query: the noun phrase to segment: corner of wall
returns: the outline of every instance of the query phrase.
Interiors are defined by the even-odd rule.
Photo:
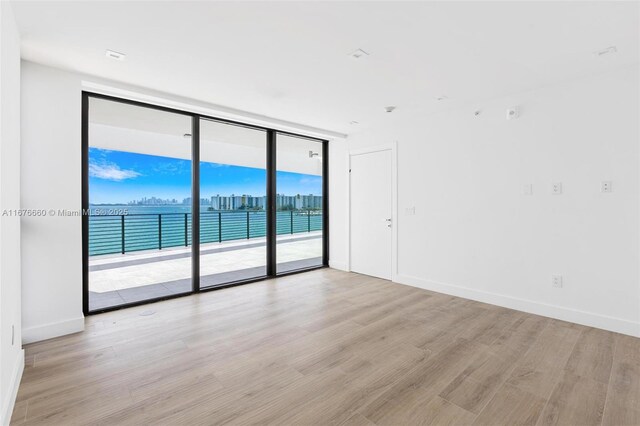
[[[11,418],[23,372],[25,363],[24,354],[24,349],[21,349],[18,353],[17,360],[13,363],[14,367],[11,377],[11,382],[6,394],[2,402],[2,409],[0,421],[0,425],[9,425]]]
[[[1,266],[0,283],[0,397],[0,425],[9,424],[13,410],[24,367],[24,351],[21,347],[21,301],[20,236],[21,230],[20,217],[3,215],[0,225],[0,262]],[[10,2],[2,1],[0,5],[0,156],[1,179],[0,184],[0,206],[2,210],[16,210],[20,208],[20,92],[21,88],[20,69],[20,36]]]
[[[342,262],[336,262],[330,261],[330,265],[329,265],[331,268],[343,271],[349,272],[349,270],[346,263]]]
[[[65,335],[84,331],[84,316],[78,317],[58,322],[41,325],[33,327],[24,328],[22,332],[23,340],[23,344],[27,344],[49,339]]]

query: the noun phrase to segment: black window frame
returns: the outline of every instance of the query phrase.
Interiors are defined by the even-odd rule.
[[[82,164],[81,189],[82,193],[81,206],[83,212],[89,212],[89,102],[91,98],[100,99],[187,116],[192,118],[191,158],[192,166],[192,185],[191,258],[192,286],[189,292],[165,296],[93,310],[89,310],[89,215],[82,214],[82,274],[83,314],[87,316],[156,302],[234,286],[247,284],[328,267],[329,263],[329,174],[329,144],[328,140],[278,129],[256,125],[154,104],[83,90],[81,94],[81,160]],[[200,192],[200,119],[202,119],[258,130],[266,132],[267,201],[266,205],[267,235],[267,262],[266,275],[253,278],[200,288]],[[278,134],[305,139],[321,143],[323,156],[322,169],[323,222],[322,247],[322,265],[315,266],[277,273],[276,260],[276,171],[277,138]]]

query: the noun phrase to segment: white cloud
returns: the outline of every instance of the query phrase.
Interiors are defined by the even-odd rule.
[[[100,164],[94,163],[89,163],[89,175],[101,179],[115,181],[120,181],[134,178],[140,176],[140,173],[133,170],[122,170],[117,164],[111,163],[104,163]]]
[[[203,162],[200,164],[204,165],[208,165],[211,168],[226,168],[231,166],[228,164],[215,163],[207,162]]]
[[[322,179],[319,177],[314,177],[308,178],[310,177],[304,177],[299,180],[299,183],[305,185],[317,185],[322,183]]]

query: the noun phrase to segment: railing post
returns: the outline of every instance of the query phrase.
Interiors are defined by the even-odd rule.
[[[250,237],[250,222],[249,211],[247,211],[246,230],[247,228],[247,239],[251,238]]]
[[[185,213],[184,216],[184,231],[185,247],[189,246],[188,245],[188,213]]]
[[[159,250],[163,249],[162,248],[162,215],[160,214],[158,214],[158,242]]]
[[[219,239],[219,243],[223,242],[222,241],[222,227],[221,216],[221,212],[218,212],[218,225]]]
[[[121,253],[124,254],[125,254],[125,220],[124,215],[121,215]]]
[[[311,215],[311,211],[309,209],[308,211],[308,232],[310,232],[311,218],[310,220]]]
[[[290,229],[292,235],[294,233],[293,222],[293,210],[290,210]]]

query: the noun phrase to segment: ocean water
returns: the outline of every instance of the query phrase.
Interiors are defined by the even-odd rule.
[[[128,206],[90,206],[92,214],[89,218],[89,256],[191,245],[191,206],[176,205],[164,206]],[[207,211],[203,205],[200,217],[200,242],[205,243],[257,238],[266,236],[266,211]],[[278,235],[303,233],[322,230],[322,212],[292,211],[277,212],[276,225]],[[114,211],[123,214],[113,215]]]

